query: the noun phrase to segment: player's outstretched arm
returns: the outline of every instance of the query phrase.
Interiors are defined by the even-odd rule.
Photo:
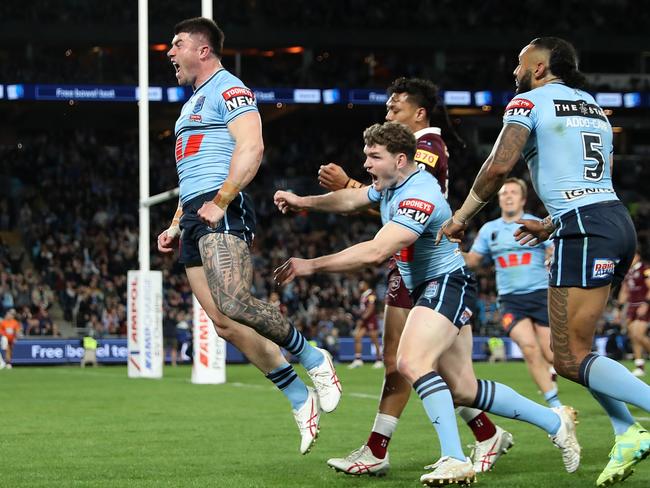
[[[232,157],[228,176],[213,200],[205,203],[197,212],[198,217],[212,227],[215,227],[222,218],[228,205],[252,180],[258,171],[262,158],[264,148],[261,123],[259,112],[251,111],[237,117],[228,124],[228,129],[235,141],[235,146]]]
[[[311,275],[317,273],[329,273],[352,272],[370,266],[379,266],[387,259],[401,249],[408,247],[417,240],[418,234],[399,224],[388,222],[376,235],[373,239],[352,246],[337,253],[312,259],[291,258],[274,271],[274,279],[277,285],[283,285],[290,282],[298,277]]]
[[[530,130],[522,125],[515,123],[506,123],[503,128],[490,154],[482,166],[464,203],[441,228],[436,239],[438,243],[444,234],[451,242],[460,242],[468,223],[487,203],[490,199],[496,195],[510,172],[519,159],[530,134]]]
[[[354,179],[349,177],[342,167],[335,163],[330,163],[325,165],[321,165],[318,172],[318,181],[321,186],[331,191],[334,191],[346,188],[360,188],[366,186]]]
[[[173,252],[176,243],[181,234],[180,221],[183,212],[181,203],[179,199],[177,208],[173,218],[169,227],[158,236],[158,250],[162,253],[168,253]]]
[[[274,196],[274,203],[282,213],[286,213],[290,211],[313,210],[313,211],[337,213],[348,213],[365,209],[373,204],[368,197],[368,188],[356,188],[354,189],[344,189],[322,195],[306,196],[299,196],[293,193],[281,190],[276,192]]]

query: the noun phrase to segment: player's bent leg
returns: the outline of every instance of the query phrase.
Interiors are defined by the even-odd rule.
[[[454,401],[458,404],[462,403],[471,404],[476,395],[477,382],[471,361],[472,347],[471,326],[463,326],[455,342],[441,357],[439,363],[440,373],[450,387]],[[482,424],[472,429],[477,438],[470,454],[470,459],[476,472],[484,472],[490,470],[501,456],[513,446],[513,439],[511,434],[498,426],[494,425],[483,411],[467,407],[460,407],[456,410],[467,423],[477,422]]]
[[[293,413],[301,435],[300,453],[305,454],[309,452],[318,435],[319,427],[320,411],[317,396],[312,389],[308,389],[285,359],[277,345],[260,335],[252,329],[236,322],[220,313],[212,297],[203,268],[198,266],[185,268],[190,285],[199,302],[213,322],[219,336],[237,347],[270,381],[274,383],[287,398],[291,404]]]
[[[527,318],[519,321],[510,328],[510,336],[517,344],[521,350],[528,369],[531,376],[540,389],[547,403],[552,407],[557,407],[561,406],[555,386],[552,381],[549,372],[549,364],[544,357],[542,349],[538,340],[534,325],[531,319]]]
[[[397,355],[397,369],[409,381],[422,401],[426,413],[436,430],[440,441],[441,457],[432,473],[425,474],[421,479],[424,484],[445,482],[474,478],[474,472],[471,462],[464,456],[456,422],[451,393],[447,384],[437,371],[439,359],[455,341],[459,329],[446,317],[433,309],[422,306],[415,306],[410,313],[399,344]]]
[[[575,435],[575,424],[572,410],[567,407],[551,409],[538,404],[522,396],[504,384],[485,380],[476,380],[471,363],[471,351],[467,335],[471,336],[470,330],[466,332],[461,329],[457,343],[449,349],[441,359],[440,366],[449,384],[457,404],[470,406],[508,418],[525,421],[545,430],[555,445],[561,449],[566,471],[573,472],[578,468],[580,460],[580,448]]]
[[[372,329],[367,332],[370,338],[373,345],[375,346],[376,356],[375,362],[373,364],[373,368],[378,369],[383,367],[381,346],[379,342],[378,332],[377,329]]]
[[[555,367],[559,374],[613,399],[632,404],[650,412],[650,386],[632,375],[625,366],[612,359],[592,353],[591,348],[595,326],[605,307],[610,287],[608,286],[587,289],[577,288],[549,288],[549,313],[553,345]]]
[[[229,318],[254,329],[261,335],[280,345],[296,357],[307,371],[314,384],[323,411],[330,412],[336,408],[340,400],[342,388],[328,352],[310,345],[301,333],[292,326],[281,314],[277,307],[257,299],[250,293],[253,271],[249,248],[246,242],[233,235],[217,233],[203,235],[199,240],[199,247],[202,261],[210,292],[218,309]]]
[[[397,370],[397,363],[396,359],[399,342],[410,309],[386,305],[384,309],[383,354],[385,375],[382,387],[379,406],[369,438],[361,448],[355,450],[344,458],[332,458],[327,461],[328,465],[334,469],[348,474],[378,476],[386,474],[390,467],[389,462],[388,447],[397,426],[398,421],[409,399],[411,388],[409,383]]]

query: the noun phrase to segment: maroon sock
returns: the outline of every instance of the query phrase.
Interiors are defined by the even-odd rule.
[[[391,438],[383,435],[373,431],[370,435],[366,444],[370,449],[375,457],[380,459],[384,459],[386,455],[387,448]]]
[[[471,429],[477,441],[481,442],[486,440],[490,438],[496,434],[496,427],[483,411],[480,414],[466,424],[471,428]]]

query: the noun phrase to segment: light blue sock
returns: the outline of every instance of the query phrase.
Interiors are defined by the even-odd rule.
[[[300,409],[308,399],[308,390],[304,383],[296,373],[291,365],[286,363],[273,370],[265,376],[272,381],[289,400],[294,410]]]
[[[478,380],[478,388],[477,395],[473,407],[508,418],[525,421],[541,428],[551,435],[555,435],[561,424],[560,416],[550,409],[534,402],[522,396],[506,385],[492,381],[484,380]]]
[[[442,378],[434,370],[414,382],[413,387],[423,403],[426,413],[436,429],[439,439],[441,450],[441,456],[449,456],[462,461],[466,460],[462,448],[458,430],[453,402],[448,386]]]
[[[548,391],[548,392],[544,393],[544,397],[547,403],[551,408],[559,407],[563,406],[559,399],[558,394],[558,389],[556,388],[552,388],[554,389]]]
[[[625,403],[593,390],[589,389],[590,392],[603,408],[609,416],[615,435],[620,435],[626,432],[629,427],[635,423],[635,421]]]
[[[324,355],[310,344],[306,340],[303,335],[292,326],[285,343],[280,345],[283,347],[294,356],[296,356],[300,363],[305,369],[310,370],[322,364],[324,360]]]
[[[585,358],[580,366],[579,375],[580,382],[588,388],[616,400],[632,404],[650,413],[650,386],[634,376],[626,367],[614,360],[590,352]]]

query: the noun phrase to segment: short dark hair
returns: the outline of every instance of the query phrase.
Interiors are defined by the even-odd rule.
[[[394,122],[386,122],[383,124],[375,124],[364,130],[363,137],[366,146],[380,145],[385,146],[388,152],[392,154],[404,153],[407,157],[409,161],[413,161],[416,150],[416,140],[414,135],[409,128],[400,123]]]
[[[434,111],[438,105],[439,101],[439,88],[435,84],[428,80],[417,78],[411,78],[399,77],[389,87],[387,91],[388,95],[406,93],[410,102],[417,106],[425,109],[427,113],[427,118],[430,121]]]
[[[568,86],[572,88],[585,89],[587,85],[587,80],[584,74],[580,72],[578,68],[579,60],[575,47],[569,42],[563,39],[555,37],[542,37],[531,40],[530,45],[547,50],[550,52],[549,58],[549,67],[551,72],[558,77]]]
[[[219,27],[216,22],[210,19],[202,17],[196,17],[194,18],[186,19],[175,25],[174,34],[178,34],[182,32],[192,34],[200,34],[204,36],[213,51],[217,57],[221,58],[222,56],[224,38],[225,38],[223,31]]]

